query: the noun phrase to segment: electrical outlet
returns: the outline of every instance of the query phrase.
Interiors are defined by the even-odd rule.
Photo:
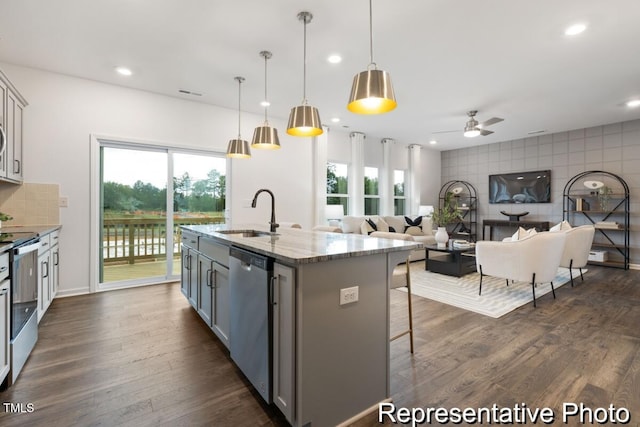
[[[359,287],[357,286],[352,287],[340,289],[340,305],[350,304],[358,301],[359,295]]]
[[[59,198],[59,207],[68,207],[68,197],[64,197],[64,196]]]

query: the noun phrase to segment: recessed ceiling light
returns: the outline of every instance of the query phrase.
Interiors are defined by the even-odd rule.
[[[586,24],[578,23],[580,24],[576,24],[572,25],[565,30],[565,35],[570,36],[578,35],[579,34],[585,31],[587,27]]]
[[[332,63],[333,64],[337,64],[341,62],[342,61],[342,57],[340,55],[334,54],[332,55],[331,55],[327,58],[328,62]]]
[[[437,143],[437,141],[435,140],[431,140],[430,139],[429,144],[434,145],[438,144]]]
[[[631,100],[626,103],[627,107],[631,107],[632,108],[640,106],[640,99],[633,99],[635,100]]]
[[[263,101],[261,101],[260,105],[264,107],[266,107],[270,106],[270,102],[265,100]]]
[[[131,70],[131,69],[124,67],[116,67],[115,70],[118,74],[125,76],[130,76],[133,74]]]
[[[340,122],[340,118],[338,117],[334,117],[330,120],[334,123],[336,123]]]

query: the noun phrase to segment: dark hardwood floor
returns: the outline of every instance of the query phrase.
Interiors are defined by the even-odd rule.
[[[39,340],[16,384],[0,394],[0,402],[33,404],[33,412],[11,413],[0,407],[0,426],[200,426],[236,426],[285,425],[277,411],[262,404],[250,386],[230,360],[227,352],[182,296],[177,283],[56,299],[40,324]],[[536,310],[529,304],[501,318],[494,319],[414,296],[415,354],[410,355],[407,337],[392,342],[392,396],[396,405],[406,407],[489,407],[495,403],[505,408],[524,403],[530,408],[554,408],[558,425],[581,425],[575,420],[562,424],[559,415],[563,402],[583,403],[592,408],[626,407],[631,413],[631,426],[640,426],[640,271],[627,271],[590,266],[584,282],[572,289],[568,284],[558,289],[555,302],[549,294],[540,298]],[[392,298],[393,332],[406,322],[405,295],[394,290]],[[361,422],[357,425],[379,425],[373,416],[369,422]]]

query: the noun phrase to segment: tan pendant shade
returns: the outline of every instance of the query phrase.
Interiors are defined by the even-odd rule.
[[[287,134],[294,136],[316,136],[321,135],[323,131],[318,111],[315,107],[307,105],[301,105],[291,109],[287,130]]]
[[[364,71],[358,74],[354,78],[351,93],[347,107],[349,111],[360,114],[378,114],[388,112],[396,108],[397,104],[390,76],[386,71],[374,69]]]
[[[378,70],[374,61],[373,48],[373,21],[372,0],[369,0],[369,54],[370,62],[367,70],[359,73],[354,78],[351,92],[347,107],[349,111],[359,114],[379,114],[389,112],[396,108],[397,104],[390,76],[386,71]]]
[[[323,131],[319,115],[318,109],[307,104],[306,91],[306,25],[312,20],[313,16],[310,12],[299,12],[298,19],[304,23],[304,40],[303,44],[304,48],[303,61],[303,99],[302,104],[291,109],[287,129],[287,134],[294,136],[308,137],[321,135]]]
[[[277,131],[277,129],[270,126],[267,117],[268,105],[269,105],[267,93],[267,61],[272,57],[272,53],[268,51],[260,51],[260,56],[264,58],[265,89],[264,104],[264,112],[265,116],[263,125],[255,128],[251,144],[251,148],[272,150],[281,148]]]
[[[277,149],[281,148],[277,131],[277,129],[270,126],[265,122],[264,126],[255,127],[251,147],[261,149]]]
[[[231,139],[228,144],[226,156],[230,158],[238,158],[242,159],[251,157],[250,149],[248,141],[242,139],[241,134],[241,84],[245,81],[244,77],[238,77],[233,78],[238,82],[238,137],[235,139]]]
[[[234,158],[250,158],[251,156],[250,149],[248,141],[240,139],[233,139],[229,141],[227,152],[227,157]]]

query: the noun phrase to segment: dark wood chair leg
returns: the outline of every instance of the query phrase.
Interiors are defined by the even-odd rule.
[[[569,267],[570,273],[571,287],[574,287],[574,284],[572,272],[572,267],[573,261],[571,258]]]
[[[581,279],[581,281],[584,281],[582,268],[579,268]]]
[[[482,285],[483,275],[482,271],[482,267],[480,264],[479,268],[480,270],[480,274],[479,291],[479,295],[481,295]]]
[[[533,303],[535,309],[536,308],[536,304],[535,287],[535,273],[533,273],[531,285],[532,285]]]
[[[551,286],[552,290],[553,298],[556,299],[555,291],[553,282],[551,282]]]

